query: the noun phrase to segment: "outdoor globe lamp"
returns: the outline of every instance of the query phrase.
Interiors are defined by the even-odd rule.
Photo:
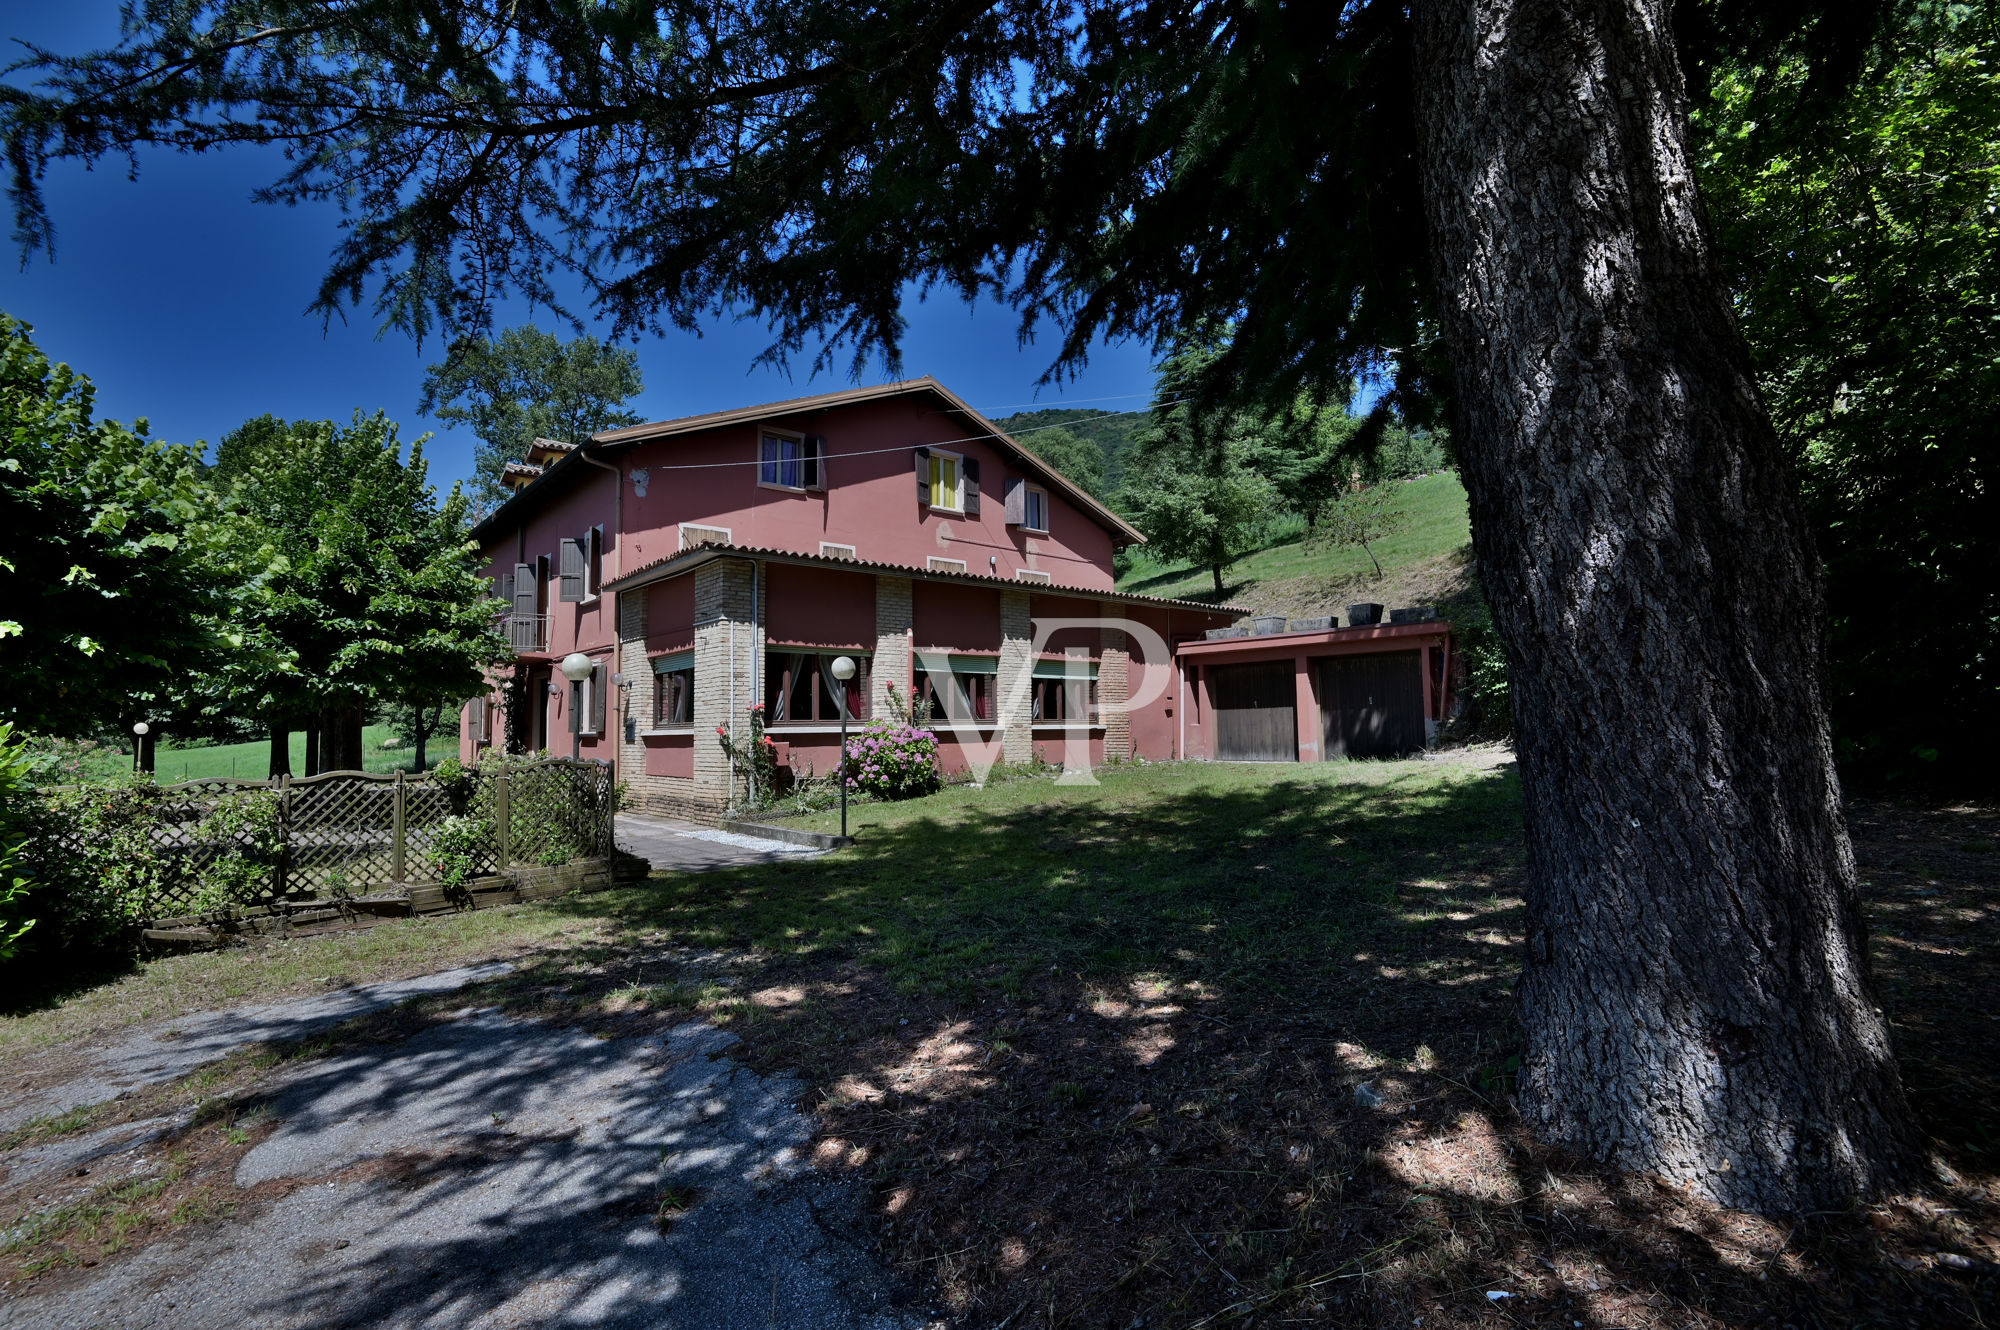
[[[140,720],[131,727],[131,731],[135,738],[133,761],[133,768],[135,772],[145,769],[143,765],[143,753],[145,741],[145,736],[149,733],[150,727],[146,721]]]
[[[841,810],[841,834],[844,839],[848,832],[847,819],[848,761],[847,738],[847,724],[849,716],[846,683],[854,678],[857,670],[856,662],[849,656],[839,656],[830,664],[830,674],[841,684],[837,696],[841,724],[840,743],[841,755],[839,767]]]
[[[592,675],[594,667],[589,657],[580,652],[572,652],[559,663],[560,672],[572,683],[570,726],[572,737],[572,760],[578,760],[580,753],[580,738],[582,719],[582,695],[580,685]]]

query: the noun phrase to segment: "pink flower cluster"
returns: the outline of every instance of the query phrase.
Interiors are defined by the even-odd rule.
[[[943,784],[937,756],[938,748],[936,733],[924,728],[876,720],[846,746],[847,783],[849,790],[887,800],[905,799],[933,792]]]

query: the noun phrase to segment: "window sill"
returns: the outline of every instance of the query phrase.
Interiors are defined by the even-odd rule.
[[[639,731],[639,738],[668,737],[684,735],[691,735],[696,731],[693,723],[661,726]]]
[[[931,515],[944,517],[961,518],[965,516],[962,508],[952,508],[933,505],[927,505],[928,511]]]
[[[1017,529],[1024,534],[1039,537],[1047,537],[1050,533],[1047,528],[1038,528],[1022,524],[1017,524]]]
[[[1053,722],[1034,722],[1030,728],[1036,732],[1065,732],[1069,731],[1100,732],[1105,728],[1101,722],[1079,723]]]
[[[757,488],[801,496],[820,492],[804,486],[794,486],[760,480],[757,484]]]
[[[788,721],[782,724],[766,726],[764,733],[769,735],[838,733],[841,727],[840,721]],[[861,717],[852,717],[847,723],[850,730],[867,725],[868,719]]]

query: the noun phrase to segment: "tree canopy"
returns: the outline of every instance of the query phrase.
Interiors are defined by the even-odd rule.
[[[1796,456],[1827,572],[1835,726],[1850,774],[1875,779],[1921,775],[1934,765],[1960,783],[1988,764],[1986,737],[2000,729],[2000,551],[1991,516],[2000,481],[2000,158],[2000,24],[1987,6],[1923,6],[1873,56],[1868,76],[1812,117],[1795,111],[1813,72],[1802,58],[1723,67],[1697,122],[1705,147],[1701,172],[1736,301],[1775,422]]]
[[[535,437],[579,444],[599,430],[640,423],[640,417],[621,406],[643,389],[636,353],[586,336],[565,341],[530,324],[506,329],[498,338],[466,337],[454,342],[445,360],[427,368],[419,410],[434,413],[449,426],[466,425],[476,436],[474,487],[476,499],[489,506],[503,502],[509,493],[500,479],[506,463],[525,459]]]
[[[72,737],[93,734],[142,719],[190,721],[225,704],[233,684],[270,662],[260,643],[243,625],[240,613],[261,592],[262,566],[241,557],[228,529],[216,521],[196,450],[150,441],[144,419],[131,428],[96,418],[91,380],[50,359],[34,344],[29,326],[0,313],[0,584],[9,590],[0,633],[12,681],[0,717],[31,731]]]
[[[280,726],[308,724],[322,717],[336,746],[330,763],[357,765],[362,711],[376,701],[412,703],[457,702],[480,691],[484,669],[509,655],[494,626],[490,584],[480,575],[477,547],[468,537],[467,502],[456,486],[441,501],[429,483],[421,438],[410,445],[406,461],[397,428],[385,415],[356,413],[350,425],[260,418],[233,432],[220,448],[217,482],[226,486],[225,502],[244,532],[263,543],[280,563],[266,596],[246,607],[245,618],[283,650],[287,668],[266,674],[237,705]]]

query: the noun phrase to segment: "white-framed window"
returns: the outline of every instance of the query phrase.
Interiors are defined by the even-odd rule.
[[[731,528],[690,523],[683,523],[680,528],[681,536],[681,546],[683,550],[692,549],[705,544],[733,544],[733,534]]]
[[[1042,533],[1049,532],[1049,499],[1046,490],[1033,486],[1026,486],[1024,490],[1023,520],[1021,524],[1025,529]]]
[[[588,736],[596,736],[599,732],[598,722],[600,714],[596,705],[600,670],[593,670],[592,674],[582,680],[572,683],[572,702],[578,733]]]
[[[819,549],[822,557],[834,558],[846,560],[857,560],[857,548],[851,544],[821,541]]]
[[[760,434],[758,478],[760,485],[790,490],[804,490],[807,486],[806,463],[806,442],[803,436],[766,430]]]
[[[959,513],[964,509],[964,465],[962,456],[932,448],[929,459],[930,479],[930,507],[935,511]]]
[[[653,659],[654,682],[653,729],[691,727],[694,719],[694,652],[688,651]]]
[[[869,720],[871,656],[864,652],[773,650],[767,654],[765,680],[766,725],[839,725],[843,701],[851,723]],[[845,655],[857,665],[855,676],[843,683],[832,676],[833,661]]]
[[[1042,583],[1052,583],[1053,579],[1049,572],[1024,568],[1016,569],[1015,577],[1018,581]]]
[[[963,573],[968,571],[967,561],[936,556],[929,556],[927,560],[927,570],[936,572]]]

